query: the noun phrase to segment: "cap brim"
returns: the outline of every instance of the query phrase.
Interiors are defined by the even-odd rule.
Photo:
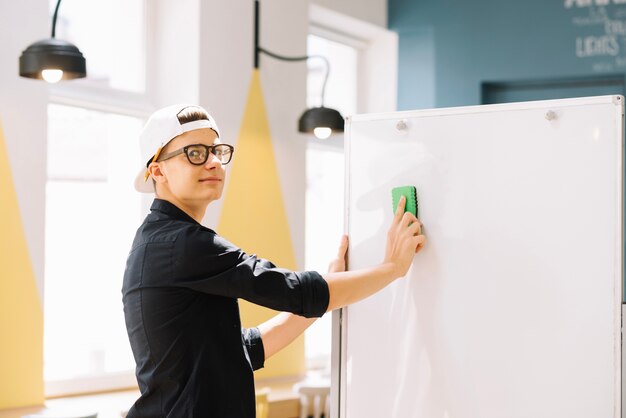
[[[134,185],[135,190],[142,193],[154,193],[155,191],[153,182],[150,176],[145,180],[146,169],[142,168],[139,172],[135,178]]]

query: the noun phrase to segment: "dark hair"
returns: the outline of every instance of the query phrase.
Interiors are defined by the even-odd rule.
[[[202,108],[198,106],[188,106],[180,110],[176,115],[178,120],[181,125],[195,121],[202,120],[209,120],[209,116],[207,112]],[[168,146],[169,142],[163,147],[162,151],[164,152]],[[149,159],[148,166],[152,161],[152,159]]]
[[[189,106],[182,109],[177,115],[177,117],[181,125],[191,122],[199,120],[209,120],[209,116],[206,111],[202,108],[198,106]]]

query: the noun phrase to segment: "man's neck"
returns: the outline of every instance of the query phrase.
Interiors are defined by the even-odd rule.
[[[183,211],[197,222],[201,223],[203,219],[206,212],[207,204],[201,205],[183,201],[170,194],[166,193],[159,193],[154,196],[156,197],[169,202],[177,207]]]

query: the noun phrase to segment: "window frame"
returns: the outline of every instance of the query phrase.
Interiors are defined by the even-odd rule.
[[[316,24],[312,21],[309,27],[309,36],[314,36],[333,43],[344,45],[353,49],[356,53],[355,74],[358,81],[359,73],[359,57],[363,49],[367,47],[366,43],[360,40]],[[306,155],[305,160],[308,164],[308,158],[309,151],[322,152],[322,153],[329,152],[335,154],[343,154],[343,145],[344,135],[341,133],[336,133],[327,138],[322,141],[311,135],[306,136]],[[307,349],[308,343],[307,339],[312,335],[311,328],[318,326],[318,322],[310,328],[305,331],[305,362],[306,368],[309,373],[328,374],[330,369],[332,343],[326,356],[319,355],[311,358]],[[305,234],[305,264],[309,264],[308,255],[310,258],[309,249],[309,241],[308,234]],[[307,169],[307,177],[306,181],[307,185],[307,190],[305,193],[305,211],[309,212],[309,207],[308,190],[310,182]],[[318,321],[328,321],[331,329],[331,337],[332,335],[332,318],[325,317]],[[321,266],[305,265],[305,269],[314,269]],[[355,101],[358,109],[358,90],[355,90]],[[332,108],[334,104],[324,103]],[[309,73],[317,70],[309,68]],[[329,237],[330,242],[334,242],[333,237]],[[332,62],[331,65],[331,78],[333,71]],[[308,223],[305,227],[305,232],[308,230]],[[339,234],[335,239],[339,240]],[[305,222],[307,222],[306,215]]]
[[[155,109],[155,73],[151,64],[154,60],[155,54],[154,38],[153,34],[156,27],[155,3],[146,0],[142,0],[144,5],[144,28],[145,44],[144,67],[145,87],[142,93],[101,86],[86,80],[67,81],[47,86],[49,94],[47,105],[64,105],[94,111],[138,118],[145,121]],[[134,389],[138,388],[134,368],[126,372],[107,373],[80,378],[51,380],[44,380],[44,395],[46,399],[72,395],[128,389]],[[142,201],[142,206],[147,207],[147,198]],[[46,281],[44,275],[44,287]],[[46,175],[46,184],[48,179]]]
[[[346,15],[315,4],[309,4],[309,33],[338,42],[349,44],[357,48],[357,63],[359,70],[357,85],[357,113],[391,112],[397,110],[398,64],[398,34],[387,29]],[[342,350],[341,340],[345,337],[346,328],[342,326],[345,307],[332,312],[331,383],[331,418],[335,418],[345,415],[346,411],[340,409],[340,394],[346,391],[345,371],[341,370],[342,359],[346,354]],[[347,216],[344,209],[344,231],[347,224]],[[340,143],[334,146],[344,147],[343,134]],[[375,82],[378,80],[387,80],[386,83]],[[344,208],[347,196],[344,195]],[[314,141],[310,137],[307,141]]]

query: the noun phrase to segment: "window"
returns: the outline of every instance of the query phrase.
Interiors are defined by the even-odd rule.
[[[44,312],[44,372],[46,381],[58,381],[105,376],[110,377],[134,371],[134,362],[126,336],[120,291],[126,256],[141,215],[140,198],[131,185],[137,171],[136,156],[129,144],[134,144],[142,126],[142,119],[54,104],[50,104],[48,110],[49,125],[48,140],[48,178],[46,188],[46,224]]]
[[[315,4],[309,4],[309,14],[311,23],[308,55],[321,54],[326,55],[332,66],[327,88],[325,105],[338,109],[344,116],[358,113],[388,112],[396,110],[397,94],[397,71],[398,39],[397,34],[384,28],[342,14]],[[327,140],[309,139],[307,150],[307,169],[305,261],[305,268],[324,271],[331,258],[336,254],[338,243],[343,227],[344,186],[343,137],[332,137]],[[329,368],[331,348],[331,315],[327,315],[306,331],[305,348],[309,369],[319,368],[326,374]],[[319,106],[320,83],[322,67],[319,60],[309,60],[309,76],[308,105]]]
[[[44,299],[44,376],[46,397],[124,388],[136,386],[134,363],[124,323],[121,289],[125,261],[136,229],[146,212],[146,200],[133,190],[133,180],[139,166],[137,137],[150,110],[145,84],[146,74],[145,33],[147,29],[144,0],[123,1],[117,0],[96,4],[77,0],[64,0],[60,6],[56,36],[76,44],[87,58],[87,79],[60,83],[50,87],[51,97],[48,109],[48,128]],[[57,1],[50,0],[51,14]]]
[[[79,83],[94,85],[135,92],[143,92],[145,85],[145,25],[141,24],[144,20],[144,0],[109,0],[105,2],[95,2],[80,0],[65,0],[61,3],[57,20],[56,34],[58,38],[76,44],[86,58],[88,77],[84,80],[75,80]],[[51,13],[53,13],[58,0],[50,0]]]
[[[307,180],[305,230],[305,268],[309,270],[326,271],[329,262],[336,254],[343,231],[344,169],[343,138],[339,136],[325,140],[311,139],[307,145],[306,156],[306,176]],[[334,108],[344,115],[354,114],[356,110],[357,54],[356,48],[315,35],[308,35],[308,55],[323,55],[329,60],[331,69],[326,89],[325,106]],[[309,369],[330,370],[331,334],[332,316],[327,314],[308,329],[305,335],[305,351]],[[325,69],[323,61],[312,59],[308,61],[309,69],[307,80],[307,103],[309,107],[319,106],[321,101],[321,90]]]
[[[330,71],[326,89],[325,106],[337,109],[343,116],[356,113],[357,93],[357,49],[351,46],[330,40],[321,36],[309,35],[307,45],[308,55],[320,55],[326,57],[330,64]],[[320,106],[323,81],[326,69],[322,59],[311,59],[307,61],[308,66],[307,85],[307,107]]]

